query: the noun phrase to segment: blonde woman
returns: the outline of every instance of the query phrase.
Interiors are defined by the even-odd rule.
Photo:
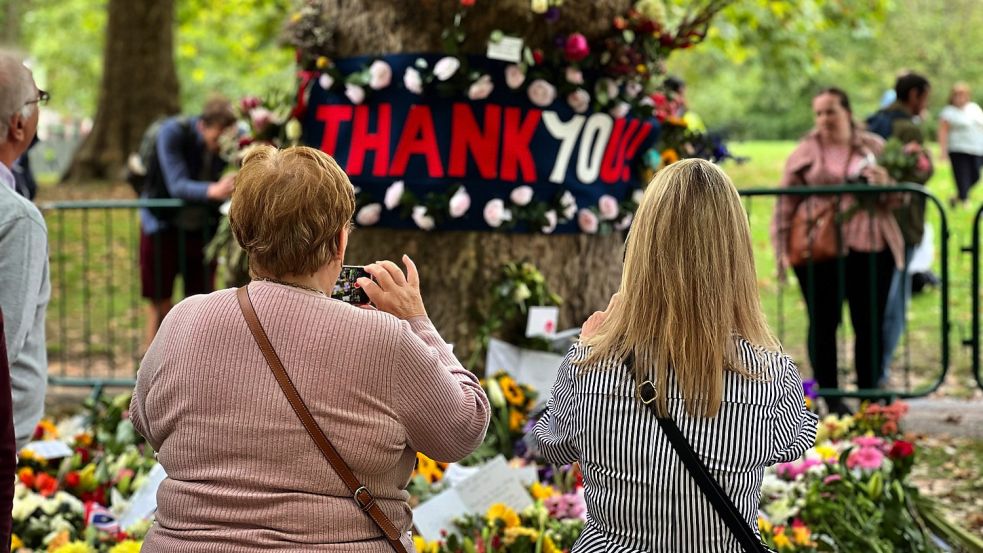
[[[969,190],[979,181],[981,169],[983,165],[983,109],[975,102],[971,100],[970,88],[965,82],[955,83],[950,93],[948,105],[941,111],[939,119],[938,138],[942,160],[947,156],[951,163],[953,175],[956,182],[958,195],[956,200],[963,205],[968,198]]]
[[[661,170],[646,190],[630,233],[620,289],[605,312],[595,313],[584,326],[581,341],[570,350],[560,370],[546,413],[534,431],[542,455],[554,463],[581,463],[589,521],[573,552],[626,552],[651,551],[737,552],[743,548],[702,493],[662,431],[653,412],[639,398],[639,386],[650,381],[656,390],[655,410],[663,417],[671,417],[709,472],[730,498],[743,521],[757,534],[756,516],[764,467],[797,458],[815,442],[817,418],[805,408],[800,376],[792,360],[778,351],[780,346],[768,328],[760,306],[747,216],[734,185],[718,167],[704,160],[685,160]]]

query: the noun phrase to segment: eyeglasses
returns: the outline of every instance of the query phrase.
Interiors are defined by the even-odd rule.
[[[28,105],[36,103],[40,106],[45,106],[50,99],[50,95],[48,92],[38,89],[38,97],[37,99],[26,102],[25,105]]]

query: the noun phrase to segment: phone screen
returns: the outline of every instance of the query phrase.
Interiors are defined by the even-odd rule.
[[[355,286],[357,279],[363,277],[372,278],[361,266],[343,266],[331,296],[333,298],[354,305],[362,305],[370,303],[368,298],[363,289],[359,288]]]

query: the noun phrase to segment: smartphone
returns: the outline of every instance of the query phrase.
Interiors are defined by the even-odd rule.
[[[343,266],[331,296],[333,298],[354,305],[360,305],[369,304],[370,301],[364,290],[356,286],[357,279],[362,277],[371,278],[362,266]]]

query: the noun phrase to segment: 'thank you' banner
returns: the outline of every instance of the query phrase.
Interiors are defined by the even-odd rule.
[[[303,141],[333,156],[358,188],[358,224],[403,228],[482,230],[497,228],[538,232],[595,232],[597,219],[625,218],[626,213],[618,207],[639,185],[635,176],[635,163],[657,138],[658,122],[584,110],[585,85],[576,95],[559,96],[550,83],[531,83],[526,92],[511,89],[506,82],[507,63],[476,56],[468,59],[470,73],[482,76],[476,84],[484,88],[479,101],[462,94],[445,96],[417,94],[418,67],[432,67],[440,63],[440,55],[396,55],[379,58],[351,58],[334,62],[342,76],[361,71],[369,64],[382,63],[391,72],[388,85],[376,89],[341,83],[337,73],[310,77],[303,123]]]

